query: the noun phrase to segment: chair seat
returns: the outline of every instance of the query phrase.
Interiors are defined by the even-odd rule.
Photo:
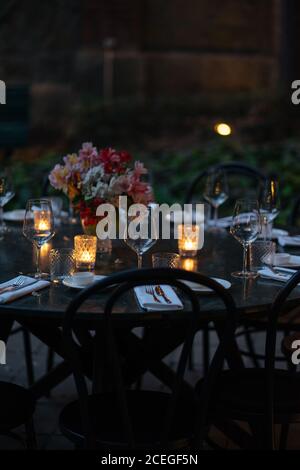
[[[19,426],[29,422],[35,410],[35,401],[31,392],[20,386],[10,383],[0,381],[0,399],[1,403],[0,410],[0,433],[8,432]]]
[[[226,416],[235,419],[246,420],[251,418],[257,418],[262,417],[265,411],[265,373],[264,369],[246,369],[239,371],[223,371],[216,386],[213,399],[212,410],[213,414],[219,418]],[[274,370],[274,398],[275,422],[280,423],[287,421],[290,422],[300,422],[300,375],[291,373],[284,370]],[[201,388],[203,383],[202,379],[197,385],[197,391],[201,394]]]
[[[127,400],[130,418],[131,417],[136,447],[142,449],[150,449],[158,446],[164,418],[170,398],[169,394],[159,392],[143,391],[127,391]],[[92,417],[92,423],[97,445],[110,448],[126,448],[128,444],[122,433],[122,426],[120,412],[115,400],[111,394],[95,394],[89,396],[89,412]],[[175,423],[172,427],[171,435],[169,440],[170,448],[184,448],[189,446],[193,433],[193,422],[194,410],[190,403],[184,403],[184,406],[180,407],[180,414],[177,407]],[[83,444],[83,434],[79,409],[79,401],[74,401],[66,406],[61,413],[60,418],[60,427],[63,434],[73,442],[78,445]]]

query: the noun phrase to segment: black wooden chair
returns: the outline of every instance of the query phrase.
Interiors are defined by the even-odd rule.
[[[280,291],[273,303],[268,313],[268,321],[265,348],[265,358],[264,369],[249,368],[237,371],[223,371],[220,375],[213,393],[213,400],[209,415],[209,420],[214,423],[236,420],[248,422],[254,436],[252,442],[253,447],[275,449],[276,445],[275,438],[275,424],[280,424],[285,435],[289,423],[300,423],[300,374],[292,374],[287,370],[275,368],[275,360],[278,320],[280,316],[285,314],[284,305],[289,295],[300,281],[300,271],[298,271]],[[203,384],[201,381],[196,387],[201,397]],[[281,444],[286,440],[281,440]]]
[[[175,269],[141,269],[115,274],[82,291],[73,300],[66,311],[63,324],[63,336],[66,351],[74,376],[79,399],[67,405],[62,411],[60,417],[60,428],[63,434],[78,447],[110,449],[115,451],[128,448],[143,449],[179,449],[199,446],[203,439],[205,432],[206,419],[205,415],[215,382],[222,368],[225,354],[234,335],[236,316],[236,310],[234,302],[228,291],[211,279],[199,274]],[[176,376],[171,393],[148,391],[126,390],[121,366],[122,360],[119,354],[115,333],[115,326],[112,312],[119,298],[134,287],[147,284],[161,283],[173,286],[180,290],[190,304],[191,315],[187,317],[185,337],[176,372]],[[205,380],[204,391],[201,401],[197,401],[194,390],[190,387],[185,387],[184,375],[188,356],[201,314],[197,296],[182,280],[200,283],[211,288],[223,303],[225,307],[224,316],[225,329]],[[117,285],[106,304],[101,332],[103,340],[101,356],[105,368],[111,372],[110,381],[111,391],[99,393],[88,394],[88,389],[77,347],[75,326],[77,311],[90,296],[99,293],[103,290]],[[98,341],[97,332],[94,341]],[[96,343],[95,351],[99,350]]]
[[[36,449],[36,442],[33,421],[33,416],[35,408],[35,399],[29,390],[15,384],[0,381],[0,399],[1,403],[0,410],[0,435],[6,435],[11,437],[16,440],[23,442],[21,440],[13,431],[18,427],[24,425],[26,433],[26,447],[29,449]]]
[[[251,190],[255,192],[258,198],[265,182],[267,181],[267,176],[261,171],[246,164],[238,162],[228,162],[230,163],[219,164],[211,166],[199,173],[192,182],[187,192],[185,199],[186,204],[195,201],[199,201],[199,195],[202,199],[201,187],[205,184],[205,180],[209,173],[216,171],[222,171],[226,174],[229,181],[229,191],[230,193],[229,198],[233,201],[241,197],[242,194]],[[234,184],[234,181],[230,181],[231,178],[236,180],[239,184]],[[240,192],[236,195],[236,188]],[[242,184],[243,180],[245,184]]]

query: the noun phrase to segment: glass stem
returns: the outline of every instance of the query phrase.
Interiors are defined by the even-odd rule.
[[[36,247],[36,277],[39,278],[41,277],[40,262],[40,248],[37,244]]]
[[[142,268],[142,255],[140,254],[136,255],[138,256],[138,269]]]
[[[248,244],[244,244],[243,247],[243,272],[244,274],[248,272]]]
[[[218,215],[218,208],[216,207],[214,207],[214,226],[217,227]]]
[[[4,207],[0,206],[0,231],[2,231],[3,227],[3,208]]]

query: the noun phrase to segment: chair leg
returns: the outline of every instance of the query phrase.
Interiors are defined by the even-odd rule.
[[[245,338],[248,349],[250,354],[251,354],[251,358],[253,363],[253,366],[256,368],[260,368],[260,365],[258,360],[256,356],[256,352],[254,346],[254,342],[253,344],[252,338],[247,326],[244,327],[245,334]]]
[[[288,438],[289,430],[290,425],[288,423],[284,423],[281,427],[280,438],[279,446],[279,450],[286,450]]]
[[[54,350],[52,348],[48,348],[47,361],[47,366],[46,368],[48,374],[53,368],[54,362]]]
[[[194,357],[193,344],[192,346],[189,354],[188,361],[188,367],[190,371],[193,371],[194,369]]]
[[[25,358],[27,374],[28,386],[32,386],[34,382],[34,373],[32,355],[31,341],[30,334],[26,328],[23,328],[22,332],[23,334],[24,350],[25,354]]]
[[[210,335],[209,326],[207,323],[203,329],[202,335],[203,337],[203,364],[204,376],[208,373],[210,361]]]
[[[36,449],[37,447],[35,431],[34,426],[32,418],[30,421],[25,424],[26,438],[26,445],[27,449],[32,450]]]

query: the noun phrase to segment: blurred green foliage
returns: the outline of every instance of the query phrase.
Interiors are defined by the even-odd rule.
[[[246,163],[258,168],[268,174],[275,174],[279,177],[282,207],[280,222],[284,223],[287,219],[294,199],[300,195],[300,141],[293,140],[264,144],[241,144],[238,139],[232,137],[214,139],[201,143],[198,148],[190,151],[178,151],[134,152],[134,159],[142,159],[150,171],[150,178],[153,185],[157,202],[183,202],[189,186],[197,174],[211,165],[233,161]],[[38,197],[42,195],[42,186],[49,172],[53,166],[61,161],[62,156],[53,153],[45,155],[42,159],[30,163],[23,161],[13,161],[11,170],[16,190],[16,197],[10,206],[23,207],[28,197]],[[200,201],[203,195],[199,194]]]

